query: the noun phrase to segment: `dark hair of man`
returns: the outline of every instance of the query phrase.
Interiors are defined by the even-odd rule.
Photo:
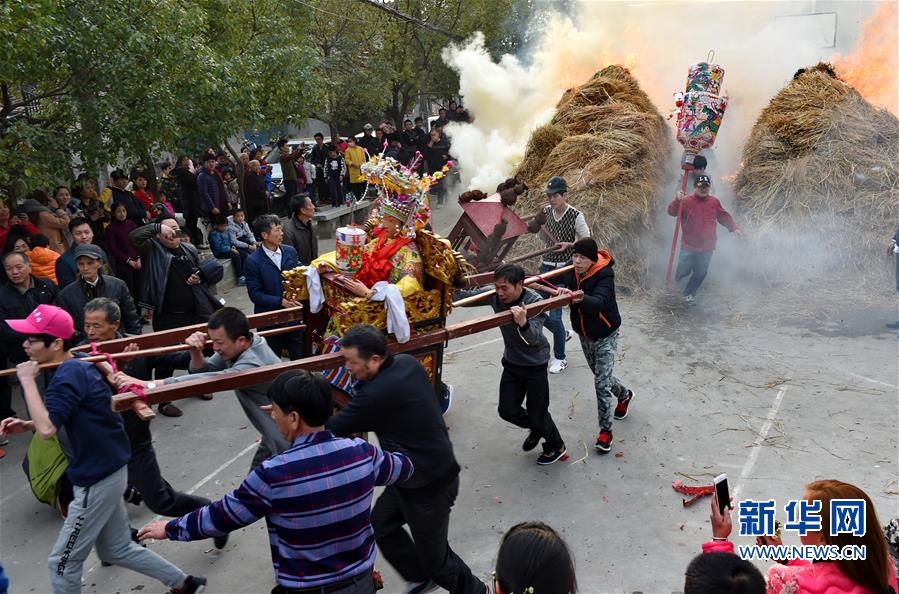
[[[286,138],[282,137],[277,142],[276,146],[280,148],[284,146],[288,142]]]
[[[50,244],[49,239],[44,235],[40,233],[32,235],[30,241],[32,249],[39,247],[48,248]]]
[[[693,169],[700,169],[704,170],[707,166],[707,158],[701,155],[696,155],[693,160]]]
[[[332,414],[333,406],[331,395],[331,386],[321,375],[303,370],[294,370],[280,374],[272,383],[268,391],[269,398],[285,413],[296,412],[309,427],[318,427],[324,425]]]
[[[294,215],[298,215],[301,209],[305,207],[307,201],[312,199],[307,195],[296,195],[291,198],[290,207],[291,211]]]
[[[523,282],[525,278],[524,270],[519,266],[515,264],[504,264],[495,269],[494,274],[494,280],[504,279],[512,285],[516,285],[520,282]]]
[[[412,120],[408,119],[405,119],[403,123],[404,123],[404,125],[407,123],[412,123]]]
[[[100,297],[90,300],[84,307],[84,313],[99,311],[104,312],[107,323],[113,323],[121,321],[121,310],[118,304],[111,299],[104,297]]]
[[[154,220],[154,224],[160,224],[166,220],[174,220],[177,222],[175,216],[168,212],[164,212],[156,217]]]
[[[68,229],[71,233],[76,227],[83,225],[89,225],[89,221],[83,217],[76,217],[71,220],[68,224]]]
[[[253,230],[258,237],[261,237],[263,232],[268,233],[273,226],[280,225],[280,218],[274,214],[261,214],[253,221]]]
[[[3,261],[4,267],[7,263],[8,259],[12,256],[17,256],[21,257],[25,265],[30,265],[30,260],[26,254],[22,252],[16,251],[10,251],[3,256]]]
[[[245,314],[240,310],[234,307],[227,306],[216,311],[209,319],[207,323],[208,328],[213,330],[224,329],[225,333],[229,340],[236,341],[239,337],[243,337],[251,341],[253,337],[250,331],[248,320]]]
[[[698,554],[690,563],[687,568],[685,574],[684,594],[764,594],[766,590],[765,579],[759,570],[749,562],[731,553],[717,552]]]
[[[223,225],[228,225],[228,220],[225,214],[220,212],[220,213],[214,216],[213,221],[213,225],[216,227]]]
[[[236,208],[232,211],[233,215],[238,215],[236,214],[241,213],[245,214],[245,210],[241,208]]]
[[[419,123],[423,123],[423,118],[419,116],[420,117],[416,117],[414,121],[416,124]]]
[[[351,327],[340,340],[341,348],[355,348],[362,359],[370,360],[375,354],[385,360],[388,355],[387,343],[384,334],[376,328],[370,325],[362,324]]]
[[[319,132],[316,132],[313,137],[316,138],[324,138],[323,134]]]
[[[38,339],[44,343],[45,348],[50,348],[51,344],[56,340],[62,340],[63,344],[63,350],[67,351],[71,349],[73,345],[71,339],[65,339],[52,336],[48,334],[26,334],[27,338],[32,339]]]
[[[505,592],[516,593],[531,592],[543,594],[572,594],[578,591],[573,558],[564,540],[549,526],[542,522],[525,522],[513,526],[504,536],[497,556],[496,569],[496,578]]]

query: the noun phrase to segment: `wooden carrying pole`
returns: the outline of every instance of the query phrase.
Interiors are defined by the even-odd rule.
[[[474,304],[496,293],[495,288],[479,294],[461,299],[452,303],[452,307],[462,307]],[[524,283],[525,286],[536,284],[540,284],[540,281],[549,276],[557,276],[565,272],[573,270],[573,265],[570,265],[542,275],[533,276],[525,278]]]
[[[344,360],[340,351],[233,373],[228,373],[194,382],[186,381],[146,391],[147,403],[153,404],[178,400],[202,394],[232,390],[246,386],[272,382],[279,374],[292,370],[320,371],[342,365]],[[512,313],[509,311],[490,315],[416,335],[405,343],[390,342],[388,346],[392,353],[412,351],[493,328],[512,323]],[[531,318],[547,311],[568,305],[573,300],[567,294],[543,300],[526,306],[527,317]],[[112,396],[112,408],[116,411],[128,410],[134,400],[140,398],[131,392]],[[346,403],[344,398],[337,401],[342,405]]]
[[[140,349],[148,349],[167,346],[182,342],[194,332],[206,330],[208,324],[202,323],[168,330],[126,337],[98,343],[100,350],[106,353],[118,353],[124,350],[129,344],[136,343]],[[247,316],[250,329],[258,328],[295,321],[300,319],[303,308],[300,306]],[[90,345],[83,345],[72,348],[73,352],[90,350]]]
[[[473,275],[467,277],[468,283],[467,288],[472,288],[486,285],[494,282],[494,272],[486,272]],[[538,276],[544,278],[552,278],[573,271],[573,265],[567,265],[567,266],[546,272],[540,275],[536,275],[526,278],[525,283],[534,282],[538,280]],[[484,292],[484,295],[493,294]]]
[[[121,351],[108,354],[113,360],[124,360],[168,354],[188,350],[192,348],[183,343],[173,345],[156,347],[134,351]],[[266,337],[305,329],[306,325],[296,325],[274,328],[257,332],[258,336]],[[106,351],[100,350],[105,354],[97,355],[91,355],[80,358],[81,361],[90,362],[96,362],[107,361]],[[17,374],[16,367],[0,371],[0,377],[11,376]],[[44,370],[58,367],[61,363],[47,363],[39,365],[39,369]],[[206,345],[211,344],[211,340],[207,340]],[[97,343],[98,347],[104,343]]]
[[[677,250],[677,244],[681,223],[684,196],[678,204],[678,209],[670,254],[667,269],[665,281],[665,288],[669,287],[675,255]],[[692,171],[692,158],[689,163],[685,162],[683,170],[681,189],[681,193],[685,195],[687,188],[687,183],[690,171]]]

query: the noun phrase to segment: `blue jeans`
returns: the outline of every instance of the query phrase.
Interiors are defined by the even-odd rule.
[[[694,295],[706,277],[713,251],[699,252],[687,250],[682,248],[679,255],[675,277],[675,281],[678,282],[688,276],[691,276],[683,291],[684,295]]]
[[[565,347],[567,332],[562,317],[563,308],[557,308],[548,312],[546,321],[543,326],[552,333],[553,339],[553,352],[556,359],[563,360],[566,358]],[[546,265],[542,263],[539,269],[540,275],[557,269],[555,267]],[[557,286],[562,287],[565,285],[554,278],[551,282]]]

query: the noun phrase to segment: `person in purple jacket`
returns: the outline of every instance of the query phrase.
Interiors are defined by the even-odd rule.
[[[266,460],[252,471],[239,487],[219,501],[176,519],[151,522],[140,530],[139,538],[167,539],[189,541],[225,534],[266,518],[274,571],[277,584],[272,593],[303,591],[339,594],[370,594],[374,592],[372,571],[376,555],[374,534],[371,524],[371,509],[374,487],[404,482],[412,476],[413,464],[405,454],[384,452],[361,439],[336,437],[324,427],[333,409],[329,383],[317,374],[298,370],[283,373],[276,378],[268,391],[273,404],[268,409],[283,436],[293,444],[289,449]]]

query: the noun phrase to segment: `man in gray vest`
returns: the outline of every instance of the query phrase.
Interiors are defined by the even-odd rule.
[[[558,249],[543,255],[539,272],[542,274],[571,264],[572,246],[575,241],[590,236],[590,231],[583,213],[567,203],[568,186],[564,178],[556,176],[549,180],[544,191],[549,203],[542,211],[545,218],[544,229],[557,243]],[[573,335],[566,329],[562,320],[562,308],[550,310],[544,326],[553,334],[553,357],[550,361],[548,371],[554,374],[560,373],[568,367],[564,345]],[[559,286],[564,286],[557,281],[552,281]]]

